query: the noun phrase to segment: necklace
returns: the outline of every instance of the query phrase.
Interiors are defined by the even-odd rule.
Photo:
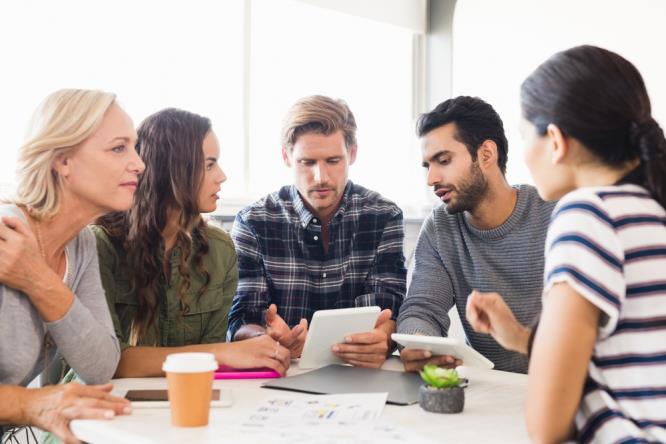
[[[44,326],[43,355],[43,368],[48,371],[52,358],[52,349],[56,346],[47,329]],[[56,384],[63,380],[67,367],[63,357],[59,356],[58,365],[60,369],[60,376],[56,376],[56,380],[52,380],[53,372],[46,371],[45,374],[46,384]],[[42,240],[40,222],[37,218],[28,213],[30,217],[34,220],[36,238],[40,254],[46,263],[47,262]],[[65,269],[64,282],[68,280],[69,269],[66,250],[64,251],[65,259]],[[59,368],[54,365],[54,368]],[[58,270],[60,267],[58,264]]]
[[[35,224],[35,231],[39,250],[40,254],[44,260],[48,263],[43,245],[41,233],[40,222],[38,219],[33,217]],[[67,282],[68,278],[69,270],[67,258],[67,253],[66,248],[63,252],[65,263],[65,268],[64,272],[63,281]],[[60,269],[62,260],[62,257],[58,262],[55,272],[59,274]]]

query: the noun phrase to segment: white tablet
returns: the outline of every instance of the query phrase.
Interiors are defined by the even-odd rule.
[[[462,360],[465,366],[493,369],[494,363],[477,351],[460,340],[450,338],[429,336],[402,334],[395,333],[390,336],[395,342],[409,349],[429,350],[434,355],[450,355]]]
[[[316,368],[331,364],[344,362],[332,353],[331,349],[333,345],[344,342],[344,338],[351,334],[368,332],[373,330],[381,309],[377,306],[368,307],[322,310],[315,312],[311,320],[304,347],[298,366],[305,369]]]

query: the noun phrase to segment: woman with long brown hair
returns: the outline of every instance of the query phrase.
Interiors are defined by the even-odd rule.
[[[185,351],[201,351],[213,353],[220,364],[238,368],[271,367],[284,375],[289,365],[289,351],[267,335],[236,343],[225,343],[228,311],[238,282],[236,255],[232,241],[226,233],[207,224],[200,214],[215,211],[221,183],[227,179],[218,164],[219,143],[208,119],[192,113],[175,109],[165,109],[147,118],[138,129],[138,151],[146,166],[145,174],[140,179],[132,208],[126,212],[113,214],[99,220],[96,232],[101,275],[122,353],[115,377],[145,377],[162,375],[161,366],[167,354]]]

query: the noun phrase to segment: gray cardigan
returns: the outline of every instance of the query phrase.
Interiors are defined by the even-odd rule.
[[[120,348],[113,327],[100,279],[95,237],[87,226],[66,247],[68,270],[65,283],[75,295],[74,302],[63,318],[53,322],[45,322],[41,317],[26,295],[12,288],[0,284],[0,375],[0,384],[15,384],[26,386],[51,362],[57,349],[67,362],[86,383],[94,384],[106,382],[114,375],[120,356]],[[14,216],[26,223],[23,213],[14,205],[0,205],[0,216]]]
[[[465,318],[466,299],[472,290],[500,293],[520,322],[525,325],[531,324],[540,313],[543,281],[545,238],[554,202],[544,202],[532,186],[522,185],[518,187],[517,205],[508,219],[501,226],[488,230],[480,230],[469,224],[466,213],[448,214],[444,205],[436,207],[422,226],[415,252],[415,266],[408,292],[400,311],[397,332],[411,334],[417,333],[434,336],[447,336],[450,323],[447,311],[455,305],[460,316],[468,342],[478,351],[494,362],[496,369],[523,373],[527,372],[527,357],[505,350],[488,335],[475,333]]]

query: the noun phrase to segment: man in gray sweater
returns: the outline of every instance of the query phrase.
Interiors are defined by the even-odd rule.
[[[400,311],[397,329],[398,333],[446,336],[450,325],[448,311],[455,305],[460,316],[467,339],[471,346],[495,363],[495,369],[523,373],[527,372],[527,357],[518,353],[505,350],[488,335],[476,333],[467,322],[465,314],[468,295],[474,290],[500,292],[520,323],[524,325],[531,323],[541,311],[541,297],[544,261],[544,245],[547,228],[554,203],[541,200],[535,188],[528,185],[510,186],[505,177],[508,145],[500,117],[491,106],[478,98],[460,96],[443,102],[432,111],[421,116],[417,124],[417,133],[421,140],[424,167],[427,171],[427,181],[443,204],[436,207],[423,223],[416,247],[414,270],[408,292]],[[433,357],[426,351],[403,350],[401,357],[407,371],[415,371],[430,361],[440,365],[455,365],[449,356]]]

